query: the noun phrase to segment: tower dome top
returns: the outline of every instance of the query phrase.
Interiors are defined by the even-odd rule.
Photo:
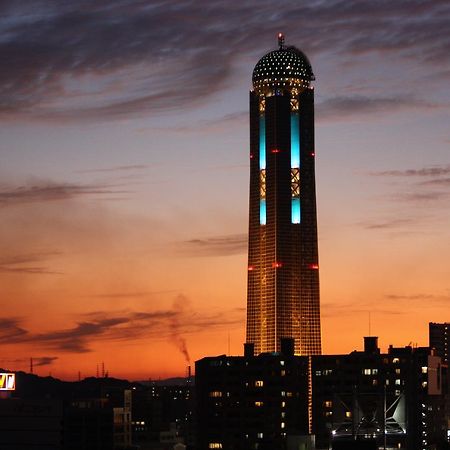
[[[253,70],[252,81],[254,90],[259,94],[270,95],[274,95],[278,90],[285,91],[289,91],[303,89],[308,87],[311,80],[315,79],[309,60],[303,52],[293,46],[284,46],[284,35],[279,32],[278,37],[279,48],[264,55],[258,62]]]

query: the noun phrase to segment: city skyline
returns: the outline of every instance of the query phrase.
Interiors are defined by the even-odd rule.
[[[299,7],[297,2],[287,2],[281,10],[268,1],[230,6],[225,2],[160,3],[148,6],[140,2],[68,2],[56,9],[51,2],[2,3],[0,52],[6,68],[0,77],[1,106],[0,181],[0,284],[3,309],[0,321],[1,367],[26,371],[33,356],[36,372],[71,379],[95,374],[96,365],[104,362],[111,375],[133,378],[184,375],[187,362],[220,353],[240,354],[245,337],[248,189],[248,95],[254,63],[273,47],[274,37],[281,31],[310,58],[316,77],[316,170],[321,284],[323,353],[346,353],[360,346],[361,335],[378,334],[382,349],[388,345],[427,344],[428,322],[448,321],[450,265],[446,256],[450,240],[448,95],[449,6],[444,2],[423,3],[409,2],[318,2]]]

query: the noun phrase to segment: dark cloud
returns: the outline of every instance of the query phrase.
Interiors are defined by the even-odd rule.
[[[419,99],[415,99],[409,96],[385,97],[381,98],[357,95],[353,96],[342,96],[330,98],[322,102],[317,105],[317,117],[321,120],[331,119],[336,120],[342,118],[346,120],[351,116],[359,117],[363,115],[379,113],[395,113],[401,110],[406,109],[410,110],[438,108],[443,106],[436,103],[427,102]]]
[[[185,133],[189,132],[194,133],[215,132],[220,131],[229,130],[230,124],[240,124],[244,126],[248,125],[248,119],[249,115],[248,111],[242,111],[223,115],[221,117],[204,120],[201,120],[194,123],[163,127],[158,127],[150,128],[153,130],[168,131],[180,133]],[[138,131],[146,131],[146,129],[141,129]]]
[[[371,172],[370,175],[377,176],[402,177],[437,177],[441,176],[450,175],[450,165],[446,165],[442,166],[427,167],[416,169],[394,170],[381,171],[377,172]]]
[[[118,172],[122,172],[135,171],[148,169],[150,166],[146,164],[137,164],[133,165],[128,165],[109,167],[105,168],[93,169],[89,169],[85,170],[77,171],[77,173],[99,173]]]
[[[33,360],[33,365],[34,367],[38,367],[50,365],[59,358],[54,356],[48,357],[50,356],[45,356],[43,357],[34,357]]]
[[[181,251],[190,255],[197,256],[224,256],[243,253],[247,250],[247,234],[235,234],[237,235],[232,235],[213,237],[202,239],[192,239],[181,243],[182,246]]]
[[[450,7],[446,1],[420,2],[413,0],[377,0],[369,3],[353,0],[316,1],[301,5],[293,0],[284,2],[281,8],[266,0],[233,3],[223,0],[181,2],[174,0],[143,2],[139,0],[116,0],[91,2],[84,0],[58,2],[48,1],[2,2],[0,55],[4,69],[0,73],[0,116],[4,118],[33,117],[57,120],[118,118],[142,112],[162,112],[199,104],[227,85],[237,60],[260,55],[262,38],[275,35],[282,23],[290,42],[307,44],[306,52],[315,56],[332,53],[341,55],[343,66],[351,56],[370,53],[395,53],[400,58],[414,59],[418,65],[433,65],[437,71],[445,73],[450,47]],[[328,108],[343,107],[342,99],[328,101]]]
[[[64,329],[47,331],[42,333],[32,333],[21,326],[21,320],[13,318],[0,320],[0,343],[9,344],[32,343],[40,347],[62,352],[79,353],[90,352],[96,341],[130,341],[140,339],[149,339],[166,340],[174,343],[188,361],[189,357],[185,335],[203,331],[207,328],[212,329],[230,328],[241,325],[243,320],[243,314],[241,310],[200,313],[191,311],[188,300],[183,296],[177,296],[171,309],[158,311],[98,311],[86,314],[75,326]]]
[[[450,188],[450,178],[435,178],[437,179],[428,180],[421,183],[419,183],[423,186],[440,186],[445,187],[449,186]]]
[[[421,302],[423,301],[429,303],[435,302],[436,303],[445,303],[449,301],[450,297],[447,295],[423,294],[422,293],[418,294],[386,294],[384,298],[395,301],[414,301]]]
[[[41,357],[24,358],[8,359],[4,359],[0,360],[0,364],[11,364],[30,365],[32,361],[33,367],[40,367],[50,365],[59,358],[55,356],[43,356]]]
[[[450,196],[450,192],[436,191],[425,192],[421,191],[417,191],[413,192],[408,192],[398,193],[394,194],[391,198],[395,201],[417,203],[431,203],[448,199]]]
[[[358,314],[363,314],[367,316],[368,320],[371,314],[394,315],[400,315],[406,312],[400,309],[384,308],[380,307],[380,305],[374,305],[369,303],[359,302],[348,303],[342,302],[338,303],[322,303],[321,308],[321,316],[334,318],[337,316],[344,316]]]
[[[363,228],[371,230],[387,230],[399,228],[410,225],[416,223],[416,220],[410,219],[393,219],[380,222],[365,222],[360,224]]]
[[[37,274],[61,274],[61,273],[50,268],[46,263],[52,257],[60,255],[60,252],[43,252],[39,253],[34,253],[14,255],[7,255],[0,257],[0,273]]]
[[[19,204],[65,200],[92,195],[100,195],[105,196],[127,194],[132,191],[119,189],[118,185],[88,185],[65,183],[59,183],[47,181],[40,181],[16,187],[4,186],[0,187],[0,208]]]
[[[19,340],[26,336],[28,332],[23,328],[21,326],[21,320],[17,318],[0,318],[0,341],[7,341],[9,338],[13,340]]]

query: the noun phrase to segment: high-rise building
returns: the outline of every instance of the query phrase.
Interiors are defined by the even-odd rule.
[[[448,365],[450,360],[450,323],[437,323],[429,322],[429,346],[436,349],[436,354],[442,358],[443,363]]]
[[[321,353],[319,282],[315,180],[314,115],[314,92],[310,82],[315,78],[307,57],[298,48],[284,45],[284,35],[278,34],[279,48],[263,56],[255,66],[252,77],[253,89],[250,93],[250,183],[247,330],[246,341],[254,344],[256,353],[280,351],[281,338],[295,338],[295,355],[316,355]]]

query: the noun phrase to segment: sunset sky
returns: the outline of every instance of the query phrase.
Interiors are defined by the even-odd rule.
[[[299,46],[309,57],[316,77],[316,160],[323,353],[345,353],[361,348],[363,335],[379,335],[381,347],[428,344],[428,322],[450,321],[450,3],[446,1],[379,0],[275,1],[259,0],[235,1],[63,0],[0,1],[0,300],[0,368],[29,371],[29,358],[34,357],[35,373],[67,379],[94,375],[102,361],[111,376],[143,379],[185,375],[187,364],[208,355],[241,354],[245,331],[249,159],[248,98],[253,67],[264,54],[276,48],[276,33],[285,32],[287,44]]]

